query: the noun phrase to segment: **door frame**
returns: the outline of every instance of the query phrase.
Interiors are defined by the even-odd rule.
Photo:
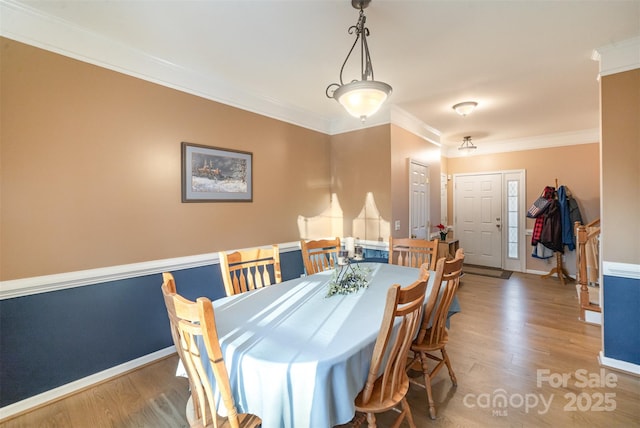
[[[458,177],[463,177],[501,174],[501,215],[502,227],[500,228],[501,238],[502,253],[501,267],[508,270],[520,272],[526,272],[526,232],[525,228],[526,222],[526,170],[522,169],[510,170],[488,171],[472,173],[463,173],[453,174],[454,187],[453,190],[453,221],[454,233],[457,226],[457,186],[455,185]],[[518,179],[518,213],[517,217],[518,225],[518,258],[509,257],[508,252],[508,196],[506,190],[508,181],[514,179]]]

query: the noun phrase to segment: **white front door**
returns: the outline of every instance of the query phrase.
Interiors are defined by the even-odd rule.
[[[427,229],[429,220],[428,216],[429,210],[429,175],[427,166],[410,160],[410,220],[409,224],[410,230],[410,236],[416,238],[423,239],[427,239]]]
[[[493,267],[502,267],[502,174],[488,174],[454,176],[454,192],[455,196],[454,215],[454,227],[460,246],[465,252],[465,263]]]

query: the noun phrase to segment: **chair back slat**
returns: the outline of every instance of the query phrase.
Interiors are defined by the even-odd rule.
[[[463,249],[458,249],[453,260],[447,261],[443,258],[438,260],[435,271],[435,276],[431,292],[427,299],[423,318],[417,338],[416,342],[421,343],[425,340],[433,344],[440,343],[446,339],[446,326],[449,308],[458,289],[464,261],[464,253]]]
[[[207,389],[211,388],[206,376],[202,377],[200,354],[194,343],[194,329],[186,328],[187,323],[194,324],[199,330],[199,313],[196,303],[188,300],[177,294],[174,280],[172,275],[164,272],[163,277],[164,281],[161,287],[170,323],[172,335],[178,354],[188,375],[193,406],[194,420],[190,422],[191,426],[201,422],[203,426],[210,424],[216,425],[215,411],[210,410],[216,407],[207,395]],[[198,355],[197,361],[193,355]]]
[[[388,291],[381,328],[375,344],[368,376],[363,393],[363,404],[369,402],[379,372],[384,361],[387,361],[382,369],[380,393],[376,398],[381,403],[399,395],[403,397],[406,392],[398,392],[403,385],[409,385],[405,367],[407,355],[421,320],[427,280],[421,279],[403,289],[397,284],[390,287]],[[394,323],[400,318],[400,324],[392,344],[388,343],[393,335]]]
[[[187,417],[191,427],[218,427],[217,404],[205,362],[210,366],[222,403],[226,409],[228,426],[233,428],[260,426],[261,420],[253,415],[241,414],[237,412],[225,363],[219,341],[212,302],[207,297],[199,297],[196,302],[188,300],[176,293],[175,281],[171,273],[163,273],[162,291],[169,318],[172,334],[178,353],[189,378],[191,397],[188,404]],[[189,402],[194,407],[189,410]]]
[[[201,385],[192,382],[197,377],[192,374],[192,368],[185,363],[187,359],[184,354],[180,332],[178,327],[179,319],[176,313],[176,305],[181,306],[180,302],[173,298],[176,293],[176,287],[174,278],[171,273],[163,272],[163,283],[161,288],[169,319],[172,338],[178,355],[184,366],[188,376],[190,386],[191,398],[194,408],[194,419],[200,420],[203,418],[202,405],[200,398],[202,392]]]
[[[326,270],[334,268],[337,261],[337,257],[341,246],[340,239],[337,237],[333,239],[309,240],[311,241],[301,240],[301,244],[302,256],[305,269],[307,275],[314,274]]]
[[[439,239],[430,240],[407,238],[397,238],[389,237],[389,250],[388,263],[393,264],[411,267],[421,267],[424,263],[428,265],[430,270],[435,270],[437,258]]]
[[[279,248],[276,244],[270,248],[257,248],[232,252],[219,252],[220,263],[220,267],[226,294],[229,296],[260,288],[282,282],[282,277],[280,265]]]

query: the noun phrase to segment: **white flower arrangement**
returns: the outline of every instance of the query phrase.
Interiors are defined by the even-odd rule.
[[[358,264],[352,265],[348,263],[335,269],[331,279],[326,297],[329,297],[338,294],[344,295],[353,293],[369,286],[369,281],[366,276],[370,273],[370,268],[363,267]]]

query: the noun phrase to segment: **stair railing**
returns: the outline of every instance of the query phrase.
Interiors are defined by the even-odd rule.
[[[575,223],[575,231],[577,247],[577,258],[576,256],[579,290],[579,319],[585,322],[585,311],[601,312],[601,307],[592,303],[589,297],[589,271],[588,266],[589,262],[587,254],[587,245],[593,245],[593,240],[598,240],[600,233],[600,218],[586,225],[582,225],[579,221]],[[592,267],[599,268],[599,260],[591,260]],[[598,257],[599,251],[594,253]]]

